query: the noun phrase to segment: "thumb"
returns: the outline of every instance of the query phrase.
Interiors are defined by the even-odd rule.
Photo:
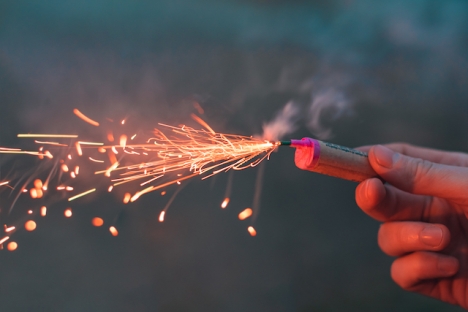
[[[467,203],[468,201],[468,168],[440,164],[417,158],[413,158],[399,153],[394,152],[386,147],[378,145],[371,148],[369,152],[369,161],[374,170],[385,180],[399,189],[415,194],[427,195],[450,199]]]

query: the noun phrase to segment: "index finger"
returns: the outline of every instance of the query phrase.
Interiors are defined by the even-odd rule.
[[[410,157],[424,159],[436,163],[449,165],[458,166],[468,167],[468,154],[460,152],[449,152],[440,150],[421,147],[416,146],[406,143],[391,143],[382,145],[389,148],[394,151]],[[363,151],[368,153],[372,146],[373,145],[368,145],[355,148],[358,150]]]

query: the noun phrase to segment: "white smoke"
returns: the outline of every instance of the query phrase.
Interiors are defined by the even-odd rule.
[[[344,93],[334,88],[329,88],[314,94],[308,111],[308,116],[307,127],[313,134],[316,137],[323,140],[332,137],[332,131],[331,127],[324,122],[330,122],[335,121],[345,114],[350,113],[350,102],[346,97]]]
[[[263,139],[274,141],[278,140],[284,136],[293,133],[297,128],[296,124],[299,119],[299,114],[300,110],[298,106],[294,102],[290,101],[285,106],[277,115],[272,121],[263,125]]]

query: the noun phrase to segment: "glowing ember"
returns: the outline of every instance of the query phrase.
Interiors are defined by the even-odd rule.
[[[10,237],[8,236],[6,236],[1,239],[0,240],[0,245],[1,245],[7,241]]]
[[[104,220],[102,218],[96,217],[92,219],[92,225],[96,227],[99,227],[103,225],[104,224]]]
[[[18,245],[17,243],[12,241],[13,242],[11,242],[7,245],[7,249],[10,251],[13,251],[17,249]]]
[[[256,230],[251,226],[248,227],[248,232],[249,232],[251,236],[256,236],[257,234]]]
[[[118,232],[116,228],[113,226],[112,225],[109,229],[110,232],[112,236],[118,236]]]
[[[162,191],[161,193],[161,197],[162,196],[166,195],[166,191]]]
[[[159,221],[162,222],[164,221],[165,215],[165,211],[161,211],[160,215],[159,216]]]
[[[67,208],[64,212],[64,216],[68,218],[70,218],[72,215],[72,210],[71,208]]]
[[[225,198],[222,203],[221,205],[221,209],[222,207],[223,209],[227,207],[229,203],[230,199],[229,198]]]
[[[28,231],[34,231],[36,228],[36,222],[32,220],[28,220],[25,224],[25,229]]]
[[[33,214],[33,211],[32,210],[28,210],[28,214]]]
[[[63,172],[68,172],[69,170],[68,166],[66,164],[62,164],[61,168]]]
[[[47,213],[47,209],[46,206],[42,206],[40,210],[40,215],[43,217],[45,217]]]
[[[248,218],[252,215],[252,211],[253,212],[251,208],[246,208],[246,209],[239,213],[238,217],[240,220],[244,220]]]

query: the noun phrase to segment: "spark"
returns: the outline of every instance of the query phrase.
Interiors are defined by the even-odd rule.
[[[91,193],[96,191],[96,188],[92,188],[94,189],[91,189],[81,193],[69,198],[68,201],[72,201],[76,199],[87,195]]]
[[[3,181],[5,182],[1,182],[0,185],[1,186],[9,184],[10,181]]]
[[[74,114],[84,121],[94,126],[99,126],[99,123],[93,120],[85,115],[77,109],[75,108],[73,111]]]
[[[103,219],[99,217],[96,217],[92,219],[92,225],[96,227],[99,227],[103,225],[104,223]]]
[[[224,208],[222,209],[226,208],[229,203],[230,199],[229,198],[225,198],[222,203],[221,206],[221,208]]]
[[[82,145],[100,146],[102,146],[105,144],[101,142],[96,142],[82,141],[78,141],[79,144]]]
[[[131,138],[131,140],[134,140],[137,135],[138,134],[134,134]]]
[[[246,208],[246,209],[239,213],[238,217],[240,220],[244,220],[248,218],[252,215],[253,212],[251,208]]]
[[[100,163],[104,163],[104,161],[102,160],[95,159],[91,157],[89,157],[89,161],[90,160],[94,162]]]
[[[118,236],[118,232],[116,228],[113,226],[112,225],[109,229],[110,232],[112,236]]]
[[[80,156],[84,155],[83,154],[80,142],[76,141],[78,142],[75,142],[75,147],[77,151],[77,154]]]
[[[35,143],[39,144],[50,145],[60,146],[65,147],[69,145],[58,143],[60,142],[53,142],[43,141],[35,140]]]
[[[124,148],[125,149],[126,144],[127,140],[127,136],[123,134],[123,135],[120,136],[120,147]]]
[[[64,216],[68,218],[70,218],[72,215],[72,210],[71,208],[67,208],[64,212]]]
[[[78,138],[78,135],[68,134],[18,134],[17,137],[20,138]]]
[[[43,186],[43,184],[41,180],[40,179],[36,179],[33,184],[35,185],[33,186],[37,189],[41,189]]]
[[[109,131],[107,134],[107,138],[109,142],[114,142],[114,137],[112,131]]]
[[[164,222],[165,215],[165,211],[161,211],[160,215],[159,216],[159,222]]]
[[[63,170],[61,171],[68,172],[69,170],[69,169],[67,165],[66,164],[62,164],[61,169]]]
[[[34,231],[36,228],[36,222],[32,220],[28,220],[25,224],[25,229],[28,231]]]
[[[12,227],[5,227],[5,232],[8,233],[13,231],[17,228],[14,226],[10,226]]]
[[[131,198],[131,194],[129,193],[125,193],[124,200],[123,198],[123,203],[125,204],[129,203],[129,202]]]
[[[105,176],[110,177],[112,171],[116,169],[119,165],[119,162],[116,162],[108,168],[105,173]]]
[[[47,213],[47,210],[46,206],[42,206],[40,210],[40,213],[42,217],[45,217]]]
[[[256,236],[257,234],[256,229],[255,231],[254,227],[250,226],[248,228],[248,232],[249,232],[251,236]]]
[[[1,245],[7,241],[10,237],[8,236],[6,236],[1,239],[0,240],[0,245]]]
[[[17,249],[18,245],[16,242],[11,242],[7,245],[7,249],[10,251],[13,251]]]
[[[191,114],[192,119],[193,119],[208,130],[211,134],[216,134],[214,130],[202,119],[196,115],[195,114]]]

